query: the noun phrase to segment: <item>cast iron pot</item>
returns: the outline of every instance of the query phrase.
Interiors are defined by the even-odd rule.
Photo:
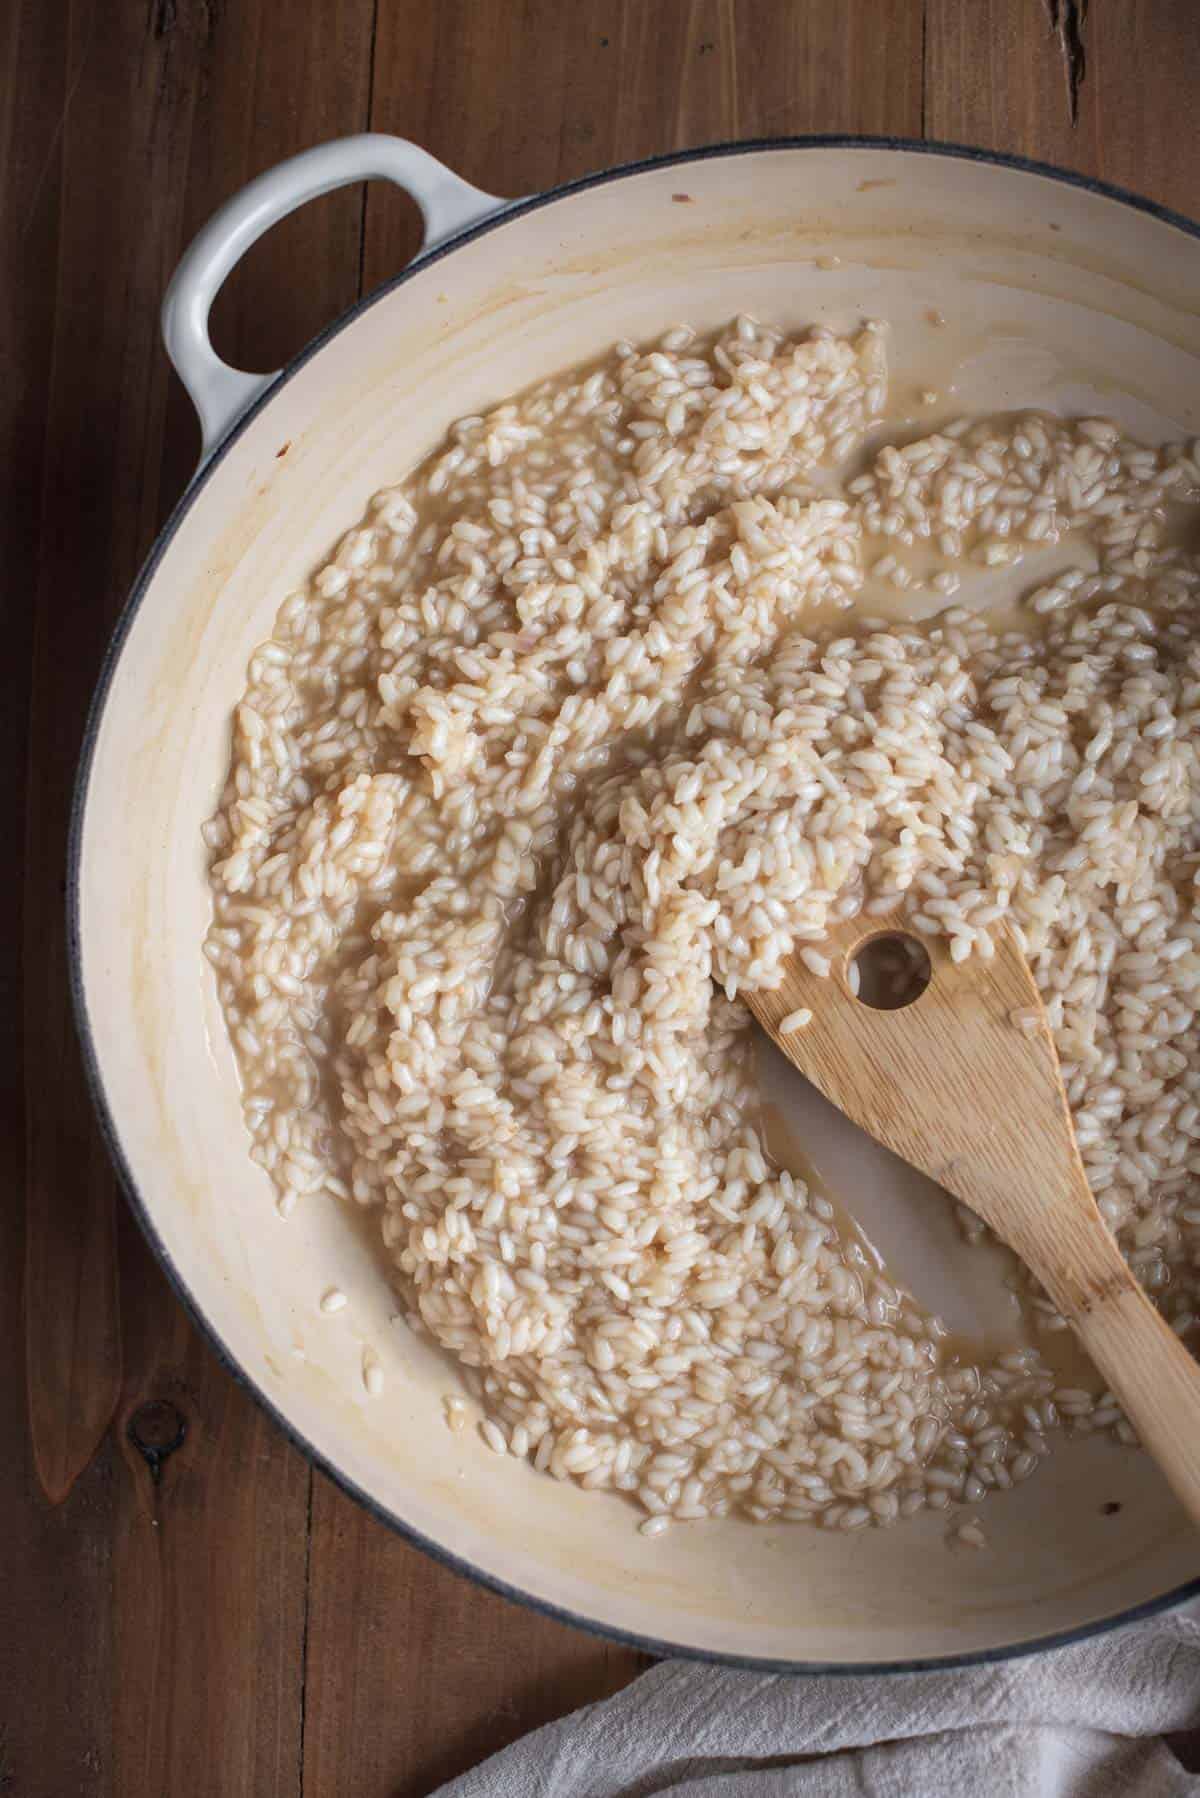
[[[514,204],[484,195],[406,142],[366,135],[309,151],[252,183],[212,220],[186,254],[163,308],[167,346],[202,418],[205,458],[138,578],[102,673],[80,770],[71,844],[70,927],[78,1018],[96,1100],[113,1155],[145,1232],[178,1290],[223,1356],[306,1453],[376,1514],[444,1560],[514,1598],[649,1648],[779,1668],[887,1669],[998,1657],[1100,1629],[1200,1590],[1198,1541],[1146,1458],[1094,1440],[1062,1447],[1034,1479],[985,1505],[986,1553],[949,1552],[942,1516],[849,1536],[798,1526],[686,1525],[647,1541],[626,1501],[555,1482],[446,1428],[442,1406],[453,1376],[439,1356],[396,1323],[371,1221],[320,1199],[279,1220],[266,1177],[249,1159],[231,1050],[200,948],[210,911],[200,824],[212,811],[227,768],[230,717],[252,648],[269,634],[278,605],[359,517],[373,492],[405,475],[451,424],[625,338],[648,339],[678,320],[708,328],[743,310],[792,326],[888,319],[898,404],[916,413],[1036,405],[1107,412],[1149,440],[1196,431],[1200,378],[1200,245],[1196,226],[1126,195],[1043,168],[963,150],[853,139],[734,145],[620,169]],[[254,377],[223,365],[207,339],[208,306],[235,261],[268,226],[312,196],[368,176],[396,181],[419,201],[428,236],[417,262],[330,327],[280,376]],[[905,1275],[924,1297],[926,1212],[876,1159],[859,1182],[912,1227]],[[360,1374],[366,1342],[384,1363],[385,1395],[368,1398]],[[353,1295],[347,1311],[323,1317],[318,1298],[335,1283]]]

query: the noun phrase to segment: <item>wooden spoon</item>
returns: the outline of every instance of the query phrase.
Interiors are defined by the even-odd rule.
[[[902,917],[859,917],[835,927],[812,951],[830,960],[828,976],[815,974],[796,951],[786,961],[783,983],[774,991],[742,994],[755,1016],[795,1066],[856,1124],[964,1202],[1020,1256],[1070,1323],[1192,1519],[1200,1524],[1200,1369],[1133,1277],[1097,1207],[1081,1163],[1049,1025],[1029,966],[1009,932],[996,934],[994,957],[954,963],[945,940],[918,937]],[[851,969],[868,943],[882,938],[907,939],[928,957],[930,980],[918,997],[898,1009],[879,1009],[854,995]],[[808,1010],[812,1018],[801,1027],[781,1033],[779,1022]]]

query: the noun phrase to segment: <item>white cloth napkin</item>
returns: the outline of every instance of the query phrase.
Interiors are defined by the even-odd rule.
[[[958,1671],[886,1676],[767,1676],[681,1662],[659,1664],[618,1695],[540,1729],[441,1789],[442,1798],[748,1798],[1034,1798],[1198,1798],[1200,1782],[1163,1738],[1200,1728],[1200,1605],[1192,1606],[1043,1655]]]

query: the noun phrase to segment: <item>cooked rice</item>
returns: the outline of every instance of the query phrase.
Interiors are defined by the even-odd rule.
[[[950,1351],[941,1325],[887,1278],[823,1195],[772,1162],[764,1143],[743,988],[772,987],[793,944],[819,974],[830,920],[897,908],[960,957],[990,954],[990,931],[1005,918],[1026,949],[1048,1008],[1088,1176],[1131,1264],[1187,1340],[1200,1310],[1200,1073],[1183,1048],[1200,1004],[1197,561],[1164,542],[1167,502],[1195,496],[1194,458],[1127,442],[1108,422],[1024,415],[967,422],[859,460],[887,397],[882,332],[790,338],[742,319],[715,341],[678,330],[455,426],[444,449],[371,508],[309,585],[286,600],[237,710],[230,782],[209,826],[215,914],[206,944],[241,1067],[252,1156],[271,1173],[282,1215],[322,1194],[376,1208],[406,1315],[454,1356],[482,1410],[481,1439],[560,1478],[635,1495],[654,1534],[671,1518],[811,1519],[845,1531],[968,1503],[1029,1477],[1061,1427],[1133,1436],[1110,1394],[1062,1387],[1035,1346],[972,1366]],[[1092,554],[1030,595],[1032,631],[1001,630],[961,607],[920,625],[871,620],[853,609],[865,568],[929,543],[951,564],[922,583],[944,593],[975,561],[991,567],[1068,537]],[[1035,1329],[1063,1324],[1032,1288],[1022,1298]],[[450,1397],[446,1422],[465,1428],[463,1400]]]

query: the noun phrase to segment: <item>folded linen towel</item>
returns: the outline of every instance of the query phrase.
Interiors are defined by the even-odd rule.
[[[442,1798],[708,1798],[982,1798],[1198,1798],[1200,1776],[1184,1732],[1200,1730],[1200,1603],[1041,1655],[960,1670],[872,1677],[764,1675],[684,1662],[661,1663],[617,1695],[534,1732],[440,1790]]]

